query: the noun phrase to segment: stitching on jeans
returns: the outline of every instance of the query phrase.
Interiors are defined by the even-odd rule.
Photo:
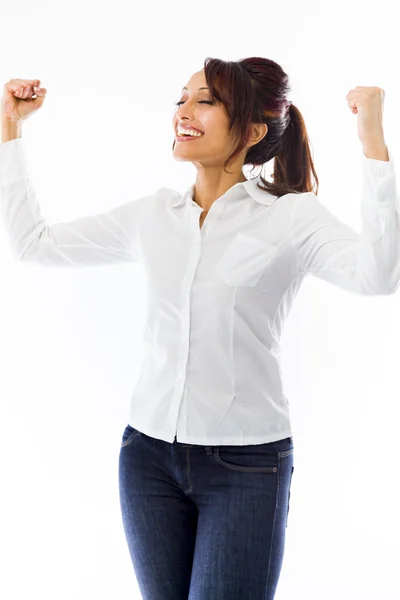
[[[292,448],[286,451],[278,452],[278,455],[281,457],[289,456],[289,455],[293,454],[294,448]]]
[[[135,437],[140,435],[139,432],[135,431],[126,441],[121,443],[121,448],[126,446],[130,444],[133,440]]]
[[[193,486],[190,479],[190,449],[188,448],[186,448],[187,464],[187,476],[190,487],[189,490],[185,491],[186,494],[190,493],[193,489]]]
[[[214,452],[214,460],[219,464],[223,466],[232,470],[242,472],[265,473],[277,473],[277,467],[251,467],[243,465],[235,465],[227,462],[222,459],[219,454],[219,449],[215,447]]]
[[[270,579],[271,565],[272,553],[272,549],[274,538],[276,519],[278,504],[280,484],[280,457],[278,453],[278,461],[277,484],[277,493],[275,506],[273,523],[269,553],[269,560],[267,576],[266,583],[265,596],[267,597],[268,588]]]

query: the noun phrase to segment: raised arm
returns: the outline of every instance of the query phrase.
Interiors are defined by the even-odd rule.
[[[18,137],[0,145],[0,195],[2,219],[13,253],[17,259],[47,266],[92,266],[136,261],[140,259],[139,238],[139,230],[140,216],[152,196],[148,196],[133,200],[104,213],[91,216],[81,217],[69,222],[48,225],[42,216],[33,185],[29,175],[23,137]]]
[[[339,219],[323,205],[313,192],[300,194],[294,203],[291,218],[291,241],[298,254],[301,266],[306,272],[351,292],[362,295],[387,295],[395,292],[400,282],[400,207],[395,174],[393,157],[388,149],[389,161],[368,158],[362,153],[362,192],[361,207],[362,229],[360,234]]]

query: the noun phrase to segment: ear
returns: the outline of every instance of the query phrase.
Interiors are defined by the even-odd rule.
[[[253,124],[252,133],[249,141],[251,146],[255,145],[261,141],[265,136],[266,135],[268,130],[268,126],[265,124],[260,123],[256,124]]]
[[[268,130],[268,126],[265,124],[259,123],[261,124],[255,124],[253,127],[253,136],[252,138],[255,144],[260,142],[265,136],[266,135]]]

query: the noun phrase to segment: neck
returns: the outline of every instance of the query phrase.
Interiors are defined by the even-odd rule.
[[[238,183],[248,181],[241,171],[238,175],[238,173],[229,175],[224,173],[221,177],[220,173],[216,178],[209,177],[204,174],[197,174],[196,181],[193,192],[193,199],[198,205],[202,207],[203,211],[208,212],[214,201],[221,197],[224,194],[234,185]]]

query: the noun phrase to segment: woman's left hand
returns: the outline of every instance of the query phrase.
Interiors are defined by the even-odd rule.
[[[385,146],[383,127],[383,110],[385,94],[384,90],[376,86],[370,87],[358,86],[351,90],[346,97],[349,107],[353,114],[358,114],[358,135],[360,140],[364,146],[374,146],[378,147],[381,145]]]

